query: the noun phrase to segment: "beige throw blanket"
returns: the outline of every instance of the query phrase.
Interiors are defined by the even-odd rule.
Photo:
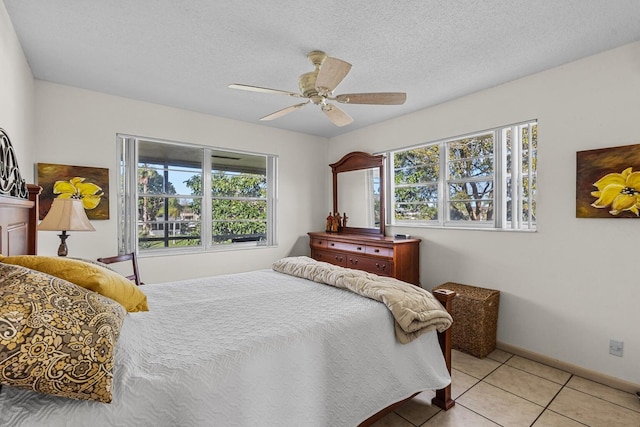
[[[424,333],[435,330],[442,332],[452,325],[452,319],[450,315],[433,295],[424,289],[393,278],[384,277],[362,271],[345,268],[323,262],[319,262],[309,257],[302,256],[284,258],[273,264],[273,269],[279,272],[300,277],[317,282],[349,290],[365,297],[384,303],[391,312],[395,320],[395,333],[399,342],[406,344]]]

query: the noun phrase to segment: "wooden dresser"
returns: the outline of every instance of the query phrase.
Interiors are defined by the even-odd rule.
[[[421,239],[396,239],[392,237],[361,234],[341,233],[309,232],[311,257],[317,260],[345,267],[362,270],[380,275],[388,276],[420,286],[419,249]]]

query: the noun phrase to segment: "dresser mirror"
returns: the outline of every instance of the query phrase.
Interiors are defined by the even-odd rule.
[[[375,156],[362,152],[353,152],[347,154],[337,162],[331,165],[333,176],[333,212],[338,212],[342,215],[347,214],[347,226],[342,228],[342,232],[376,235],[384,235],[385,228],[384,191],[383,173],[384,161],[384,155]]]

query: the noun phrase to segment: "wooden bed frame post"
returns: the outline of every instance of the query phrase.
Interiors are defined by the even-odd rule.
[[[42,190],[40,186],[31,184],[27,184],[27,188],[29,193],[29,200],[35,203],[31,210],[29,217],[28,228],[28,243],[27,250],[29,255],[37,255],[37,229],[39,214],[39,196]]]
[[[451,374],[451,332],[452,328],[451,327],[443,332],[439,332],[438,335],[439,343],[443,353],[449,374]],[[433,404],[445,410],[449,409],[455,405],[455,401],[451,397],[451,383],[446,387],[436,391],[436,396],[432,400],[432,404]],[[437,298],[448,312],[451,313],[451,308],[452,302],[456,294],[454,291],[443,289],[433,290],[433,295]]]

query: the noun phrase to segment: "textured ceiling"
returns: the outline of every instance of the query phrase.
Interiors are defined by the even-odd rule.
[[[99,1],[73,0],[3,0],[35,78],[111,94],[294,131],[329,137],[408,113],[628,43],[640,40],[640,0],[354,0],[350,1],[236,0],[121,0]],[[233,82],[297,92],[297,76],[314,69],[305,57],[308,51],[317,49],[353,64],[353,68],[334,93],[396,91],[407,92],[407,102],[401,106],[340,105],[356,121],[342,128],[335,127],[319,109],[312,104],[271,122],[260,122],[258,118],[301,101],[296,98],[228,89]]]

